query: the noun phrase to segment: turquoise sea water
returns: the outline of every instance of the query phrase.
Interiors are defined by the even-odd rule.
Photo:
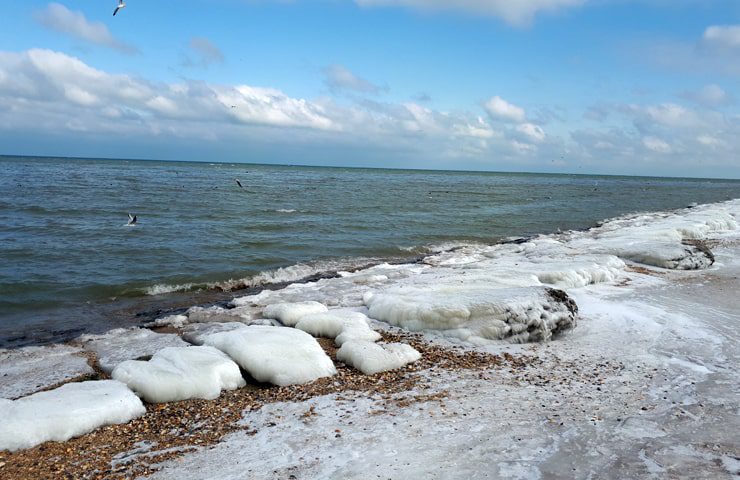
[[[468,242],[495,242],[508,237],[590,227],[600,220],[630,212],[662,210],[740,197],[740,181],[691,179],[364,169],[88,159],[0,157],[0,345],[135,321],[136,312],[198,299],[207,292],[259,283],[254,275],[300,264],[305,266],[280,271],[273,279],[291,281],[312,272],[343,269],[387,259],[401,261],[423,254],[429,247]],[[125,226],[129,211],[139,217],[136,227]]]

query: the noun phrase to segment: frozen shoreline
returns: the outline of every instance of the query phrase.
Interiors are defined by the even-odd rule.
[[[589,476],[694,477],[698,475],[727,477],[740,471],[737,410],[739,309],[740,243],[736,221],[740,202],[734,201],[681,211],[621,217],[591,231],[541,237],[519,244],[465,247],[427,258],[422,264],[379,266],[307,284],[292,284],[280,290],[234,299],[234,308],[194,308],[178,318],[162,319],[161,324],[175,326],[186,340],[222,330],[228,339],[229,322],[259,322],[264,309],[281,302],[316,300],[343,315],[369,314],[376,331],[399,331],[388,324],[421,331],[426,342],[450,349],[464,344],[466,352],[524,355],[536,359],[523,369],[418,371],[423,381],[414,389],[396,392],[396,399],[343,391],[286,403],[272,402],[243,414],[244,431],[236,431],[211,448],[198,448],[163,466],[156,478],[196,478],[205,470],[214,478],[282,478],[294,475],[298,478],[400,478],[584,478]],[[176,335],[158,337],[149,350],[134,331],[129,345],[121,331],[109,337],[92,337],[80,347],[117,363],[151,354],[166,344],[181,342]],[[578,307],[578,327],[568,330],[576,320],[560,300],[548,298],[544,287],[565,289]],[[551,332],[561,333],[548,343],[519,345],[501,342],[548,338]],[[70,354],[70,372],[80,371],[78,350]],[[152,444],[146,454],[153,455],[162,448]]]

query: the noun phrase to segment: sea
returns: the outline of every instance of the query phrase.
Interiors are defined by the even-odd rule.
[[[428,254],[469,244],[492,244],[517,238],[595,226],[603,220],[630,213],[666,210],[740,197],[740,180],[579,175],[317,167],[235,163],[0,156],[0,347],[11,347],[70,339],[84,332],[101,332],[116,327],[135,325],[191,305],[224,303],[237,294],[328,276],[385,262],[414,262]],[[137,217],[136,225],[128,225],[128,213]]]

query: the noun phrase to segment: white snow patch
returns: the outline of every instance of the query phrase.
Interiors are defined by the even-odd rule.
[[[133,328],[135,329],[118,329],[112,330],[103,335],[87,335],[79,338],[84,342],[83,348],[96,353],[100,367],[103,371],[110,374],[117,365],[123,361],[140,359],[144,357],[150,357],[160,350],[167,347],[184,347],[189,345],[176,334],[159,334],[147,329]]]
[[[56,389],[39,393],[13,401],[0,399],[0,417],[3,425],[0,431],[0,450],[15,450],[29,448],[48,441],[65,441],[73,437],[84,434],[105,425],[125,423],[144,414],[145,409],[140,399],[122,383],[114,380],[104,380],[66,384]]]
[[[246,382],[241,375],[238,365],[216,348],[205,346],[195,346],[191,347],[168,347],[158,352],[148,361],[139,361],[133,360],[122,362],[112,372],[112,378],[126,384],[148,403],[160,403],[184,400],[193,398],[214,399],[218,397],[222,390],[231,390],[244,386]]]
[[[312,336],[302,331],[292,328],[264,326],[248,326],[234,331],[212,334],[204,339],[204,343],[215,347],[227,354],[258,381],[282,386],[307,383],[319,378],[335,375],[336,370],[331,360]]]
[[[345,342],[337,352],[337,359],[356,368],[364,373],[369,375],[381,372],[392,370],[402,367],[409,363],[415,362],[421,358],[421,354],[411,346],[401,343],[381,344],[365,341],[351,340]]]

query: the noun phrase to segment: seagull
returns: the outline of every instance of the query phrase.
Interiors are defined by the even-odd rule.
[[[235,179],[235,180],[237,184],[240,188],[244,188],[238,179]]]
[[[113,17],[114,16],[118,13],[118,11],[126,7],[124,0],[119,0],[118,6],[115,9],[113,13]]]
[[[132,226],[136,224],[137,220],[136,214],[132,216],[129,212],[128,217],[128,221],[127,226]]]

